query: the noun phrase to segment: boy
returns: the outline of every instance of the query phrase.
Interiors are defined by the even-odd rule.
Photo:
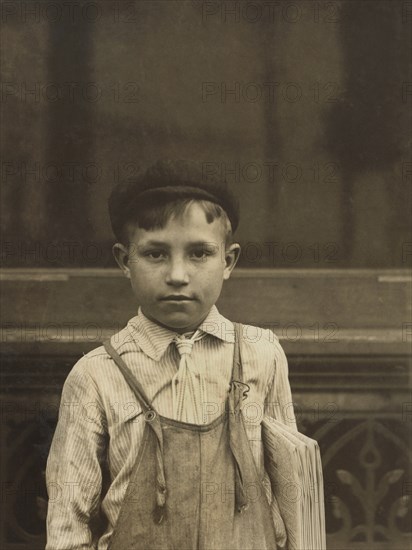
[[[47,550],[109,549],[113,550],[194,549],[272,550],[285,544],[284,527],[264,469],[260,424],[265,412],[295,428],[286,358],[272,331],[235,325],[219,314],[215,304],[238,259],[241,247],[232,240],[238,223],[237,203],[224,185],[204,180],[193,164],[159,162],[135,183],[115,187],[109,200],[110,217],[117,242],[112,249],[117,263],[130,282],[140,310],[125,328],[100,347],[79,359],[64,384],[59,419],[46,468],[49,497]]]

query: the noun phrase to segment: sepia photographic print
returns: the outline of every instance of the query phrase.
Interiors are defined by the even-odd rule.
[[[412,40],[412,1],[400,0],[1,0],[1,129],[0,319],[1,353],[1,477],[0,546],[1,550],[406,550],[412,549],[412,397],[411,374],[412,330]]]

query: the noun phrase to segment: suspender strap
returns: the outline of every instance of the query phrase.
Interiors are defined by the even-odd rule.
[[[231,412],[236,414],[240,413],[242,401],[245,399],[250,388],[249,385],[243,382],[243,372],[241,356],[241,342],[243,335],[243,325],[239,323],[234,323],[235,333],[235,342],[233,362],[232,377],[231,386],[232,384],[232,401],[229,403],[232,405]]]
[[[239,344],[242,337],[242,325],[238,323],[233,323],[235,332],[235,343],[233,361],[232,377],[232,381],[241,381],[242,376],[242,372],[240,350],[240,346]]]
[[[238,512],[241,512],[247,508],[248,504],[248,498],[244,482],[244,476],[242,472],[242,468],[247,462],[245,443],[247,440],[241,410],[241,405],[247,394],[250,388],[247,384],[243,383],[243,373],[241,357],[241,342],[243,335],[243,326],[238,323],[234,323],[235,331],[235,340],[233,369],[231,389],[229,397],[229,438],[230,446],[235,462],[235,485],[236,507]]]
[[[153,410],[151,404],[144,391],[137,379],[131,373],[129,368],[121,357],[113,347],[109,340],[104,341],[104,346],[107,352],[112,358],[114,360],[129,386],[135,395],[138,401],[141,406],[144,413],[146,413]]]
[[[111,344],[108,339],[104,344],[105,349],[115,362],[142,408],[145,420],[157,437],[156,456],[157,479],[156,498],[157,506],[154,512],[155,521],[159,523],[163,520],[166,500],[166,484],[164,468],[163,453],[163,433],[157,413],[153,408],[143,389],[140,384],[130,371],[126,364]]]

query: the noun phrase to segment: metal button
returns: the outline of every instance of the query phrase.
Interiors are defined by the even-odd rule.
[[[144,417],[145,421],[150,422],[152,422],[156,417],[156,412],[153,410],[148,410],[144,415]]]

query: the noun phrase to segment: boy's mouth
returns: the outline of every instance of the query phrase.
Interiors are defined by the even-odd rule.
[[[161,301],[192,301],[194,298],[184,295],[170,295],[160,298]]]

